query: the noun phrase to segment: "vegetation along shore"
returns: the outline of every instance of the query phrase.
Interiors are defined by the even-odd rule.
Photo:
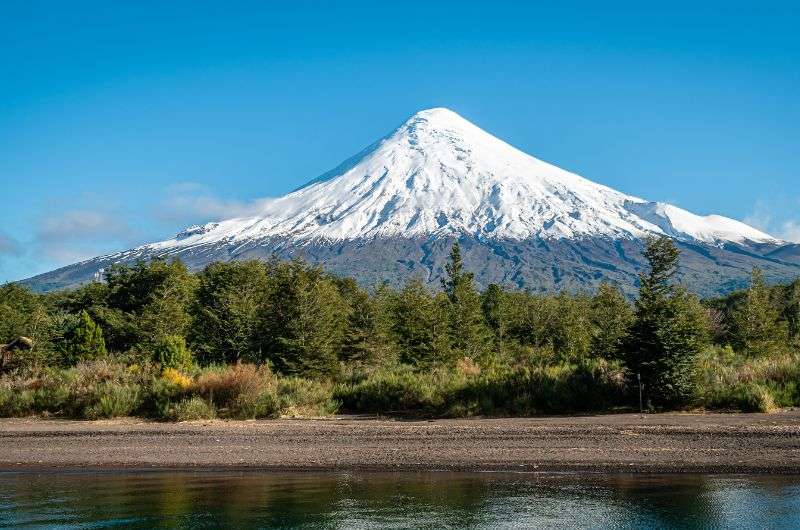
[[[453,246],[440,291],[432,292],[414,280],[398,290],[381,284],[364,290],[353,279],[338,277],[298,261],[215,263],[194,274],[178,262],[160,260],[106,269],[104,281],[54,293],[37,294],[15,283],[0,287],[0,343],[6,345],[0,378],[0,415],[84,419],[136,416],[164,420],[239,419],[334,415],[341,412],[426,417],[508,416],[636,410],[641,406],[651,411],[708,409],[768,412],[800,404],[800,280],[787,285],[767,286],[755,268],[749,289],[720,298],[700,300],[674,282],[679,253],[669,238],[650,239],[645,255],[650,266],[640,274],[638,296],[631,302],[614,285],[604,284],[594,293],[543,294],[510,290],[494,284],[479,293],[469,272],[463,269],[459,246]]]

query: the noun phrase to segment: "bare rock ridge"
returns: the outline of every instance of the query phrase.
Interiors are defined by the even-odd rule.
[[[670,204],[648,201],[613,190],[530,156],[486,132],[448,109],[438,108],[418,112],[391,133],[333,169],[283,197],[260,200],[255,214],[189,227],[171,239],[88,260],[25,281],[40,291],[88,282],[105,266],[155,257],[179,258],[195,269],[218,260],[300,256],[337,273],[353,276],[365,284],[386,280],[398,284],[413,276],[435,284],[442,273],[449,245],[457,238],[465,248],[466,263],[475,273],[479,286],[494,282],[539,290],[589,289],[605,278],[632,290],[642,261],[643,238],[652,234],[672,236],[683,250],[682,280],[701,294],[722,293],[743,285],[752,266],[760,266],[771,280],[788,280],[800,275],[799,246],[782,241],[736,220],[715,215],[699,216]]]

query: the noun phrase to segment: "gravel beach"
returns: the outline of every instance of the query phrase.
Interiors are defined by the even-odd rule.
[[[191,468],[320,471],[381,471],[400,470],[697,473],[800,473],[800,410],[770,414],[631,414],[534,418],[409,421],[345,416],[328,419],[289,419],[254,421],[213,421],[174,423],[158,423],[133,418],[101,421],[79,421],[28,419],[0,419],[0,470],[43,469],[108,469]]]

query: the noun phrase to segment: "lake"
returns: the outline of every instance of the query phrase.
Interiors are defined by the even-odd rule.
[[[70,472],[44,473],[0,473],[0,525],[52,527],[175,527],[194,528],[226,526],[290,528],[523,528],[532,527],[605,528],[800,528],[800,477],[768,476],[703,476],[573,475],[486,473],[279,473],[257,472],[108,472],[98,473]]]

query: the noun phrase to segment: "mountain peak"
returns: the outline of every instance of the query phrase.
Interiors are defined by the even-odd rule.
[[[664,234],[680,239],[716,243],[728,241],[776,241],[768,235],[739,222],[717,216],[700,217],[670,205],[646,201],[593,182],[528,155],[483,130],[449,109],[438,107],[417,112],[393,132],[335,168],[284,197],[264,201],[259,216],[227,220],[182,232],[180,237],[153,245],[165,249],[199,244],[285,238],[297,243],[398,237],[405,238],[469,235],[483,239],[577,239],[597,236],[615,239],[636,239],[648,234]]]
[[[435,108],[424,109],[419,111],[414,114],[407,120],[406,125],[410,125],[422,123],[426,123],[436,126],[463,126],[464,124],[475,127],[474,125],[454,111],[444,107],[433,107]]]
[[[457,140],[462,143],[475,141],[479,138],[499,142],[499,140],[452,110],[442,107],[436,107],[419,111],[413,115],[400,127],[392,135],[409,134],[421,148],[430,147],[430,143],[445,137],[451,140]]]

